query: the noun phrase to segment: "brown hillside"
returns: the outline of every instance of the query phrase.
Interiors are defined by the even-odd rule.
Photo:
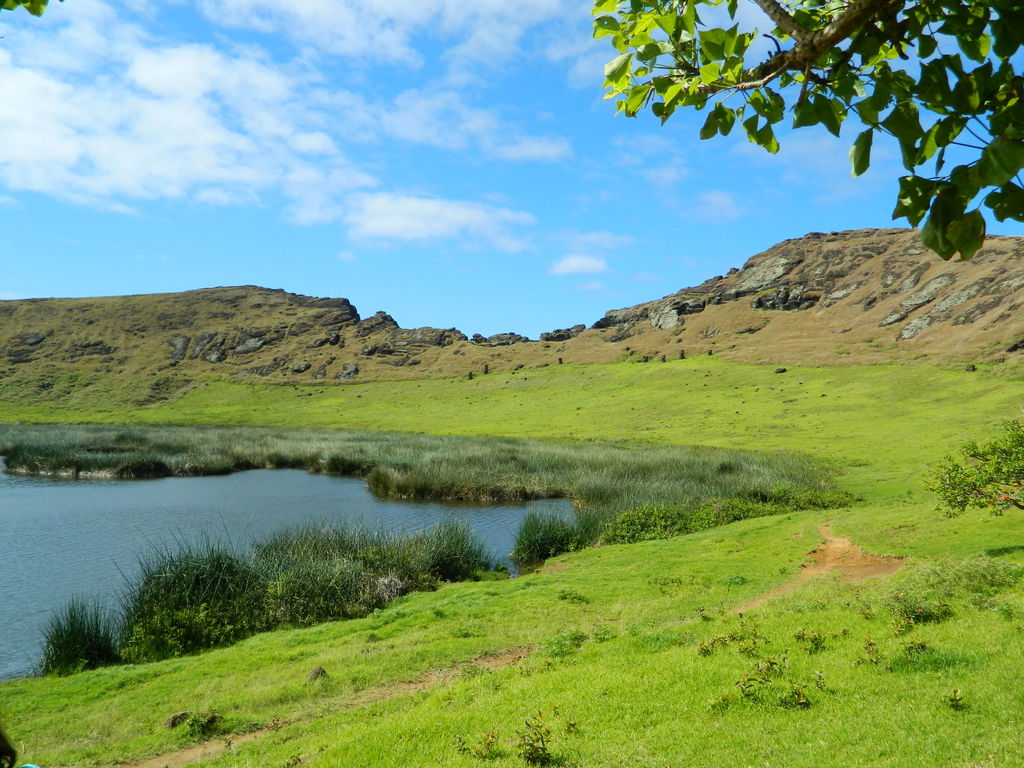
[[[38,299],[0,302],[0,387],[40,382],[74,373],[148,377],[145,398],[164,399],[159,382],[174,388],[194,377],[212,374],[305,382],[363,380],[456,375],[542,364],[608,362],[628,356],[655,359],[713,352],[740,361],[797,364],[859,363],[922,359],[941,362],[983,361],[1021,355],[1024,347],[1024,238],[993,237],[969,263],[949,263],[925,250],[912,230],[862,230],[827,234],[815,233],[779,244],[749,259],[743,267],[656,301],[609,312],[589,329],[582,325],[545,334],[536,342],[515,334],[468,338],[456,329],[402,329],[385,312],[363,319],[347,300],[313,298],[257,287],[214,288],[181,293],[87,299]]]

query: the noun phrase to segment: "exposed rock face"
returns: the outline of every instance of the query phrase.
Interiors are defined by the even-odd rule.
[[[567,341],[578,336],[586,330],[586,326],[582,324],[578,324],[566,329],[559,329],[549,332],[541,333],[539,339],[543,342],[558,342]]]
[[[500,333],[485,337],[480,334],[474,334],[470,340],[474,343],[485,346],[506,346],[521,342],[527,342],[531,341],[528,337],[512,332]]]
[[[342,365],[340,372],[339,370],[335,377],[338,380],[348,380],[359,374],[359,368],[356,364],[346,363]]]
[[[364,337],[373,333],[400,328],[397,322],[389,315],[382,311],[378,311],[371,317],[363,320],[358,323],[356,327],[356,337]]]
[[[896,325],[894,342],[913,339],[936,324],[969,325],[985,317],[999,323],[992,310],[1004,304],[1024,304],[1024,241],[1019,238],[989,238],[985,247],[966,265],[948,266],[921,246],[916,233],[910,230],[863,230],[846,232],[814,233],[798,239],[785,241],[749,259],[743,268],[655,302],[609,311],[591,327],[598,329],[615,329],[604,337],[606,341],[622,340],[641,332],[644,322],[661,331],[683,326],[685,316],[702,312],[707,308],[744,300],[758,310],[801,311],[858,306],[866,312],[882,314],[873,324],[881,329]],[[709,338],[706,327],[698,335]]]

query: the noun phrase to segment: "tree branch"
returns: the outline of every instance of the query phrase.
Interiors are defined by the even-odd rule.
[[[785,8],[774,0],[753,0],[756,5],[774,22],[778,29],[794,39],[803,41],[810,32],[798,24]]]
[[[787,71],[802,71],[809,66],[831,48],[854,34],[862,27],[891,7],[902,4],[903,0],[854,0],[847,7],[845,12],[822,29],[812,32],[803,30],[794,47],[773,55],[763,63],[744,72],[740,82],[732,85],[717,83],[702,84],[697,90],[697,94],[708,95],[727,90],[750,90],[762,87]],[[774,2],[774,0],[753,0],[760,6],[765,2]]]

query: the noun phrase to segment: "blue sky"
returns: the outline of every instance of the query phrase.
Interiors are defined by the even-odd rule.
[[[820,128],[783,137],[781,154],[771,157],[738,134],[702,143],[696,136],[704,116],[679,113],[663,128],[652,116],[626,120],[602,96],[602,64],[614,55],[607,42],[591,39],[589,3],[566,0],[175,0],[66,0],[38,19],[19,11],[0,18],[0,298],[106,295],[174,291],[222,285],[256,284],[305,294],[348,297],[364,316],[383,308],[406,327],[431,325],[487,334],[511,330],[531,334],[597,319],[608,309],[654,299],[723,272],[779,240],[815,231],[890,226],[899,169],[894,148],[876,145],[871,172],[851,180],[847,154],[850,138],[836,140]],[[994,224],[994,234],[1024,234],[1024,226]]]

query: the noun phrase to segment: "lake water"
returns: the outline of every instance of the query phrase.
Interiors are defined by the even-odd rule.
[[[125,578],[136,574],[138,557],[156,547],[180,540],[197,541],[205,537],[242,546],[279,529],[311,523],[356,522],[392,531],[418,531],[444,519],[464,520],[486,543],[497,561],[506,563],[518,524],[529,507],[571,511],[569,500],[544,500],[521,507],[410,503],[377,499],[368,492],[362,479],[315,475],[299,470],[254,470],[225,476],[134,481],[79,481],[6,475],[0,458],[0,680],[32,674],[40,656],[43,630],[50,616],[73,596],[98,597],[113,606]]]

